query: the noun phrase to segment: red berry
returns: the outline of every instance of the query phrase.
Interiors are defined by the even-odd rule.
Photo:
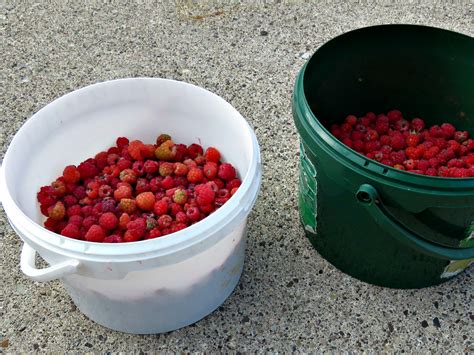
[[[432,137],[437,138],[441,138],[444,136],[444,132],[443,131],[439,125],[434,125],[429,128],[429,132]]]
[[[129,142],[128,138],[124,137],[118,137],[116,141],[116,144],[118,148],[122,148],[128,145],[129,143]]]
[[[416,168],[416,160],[410,159],[409,159],[405,161],[404,160],[403,164],[407,170],[412,170]]]
[[[402,119],[402,115],[400,111],[398,110],[392,110],[387,113],[387,115],[389,119],[390,123],[394,123]]]
[[[123,241],[123,237],[119,235],[115,234],[108,236],[104,238],[103,243],[122,243]]]
[[[204,165],[203,170],[204,176],[209,179],[212,179],[216,177],[218,172],[218,167],[217,163],[213,162],[209,162]]]
[[[203,155],[203,149],[200,145],[196,144],[192,144],[186,149],[188,149],[188,153],[191,159],[195,159],[198,155]]]
[[[67,208],[67,216],[70,217],[77,215],[80,216],[82,213],[82,209],[80,205],[76,204],[77,205],[73,205]]]
[[[174,192],[173,197],[172,197],[174,202],[178,204],[183,205],[186,203],[187,199],[187,194],[185,190],[183,189],[176,189]]]
[[[136,210],[136,204],[135,200],[128,198],[124,198],[122,199],[121,199],[118,206],[120,210],[124,212],[129,214],[133,214]]]
[[[436,168],[431,167],[429,168],[425,171],[425,175],[432,176],[438,176],[438,172]]]
[[[136,204],[138,208],[145,211],[149,211],[153,210],[155,202],[155,195],[151,192],[143,192],[136,196]]]
[[[386,134],[389,130],[390,126],[389,125],[389,120],[387,116],[381,116],[377,118],[375,125],[375,129],[379,135],[381,135]]]
[[[452,124],[448,123],[444,123],[441,125],[441,129],[443,133],[444,138],[447,139],[451,139],[454,135],[456,131],[455,127]]]
[[[220,153],[217,149],[213,147],[208,147],[204,155],[205,160],[208,162],[212,162],[217,163],[220,161],[221,155]]]
[[[53,205],[48,208],[48,213],[50,218],[58,221],[62,219],[66,216],[66,209],[64,205],[60,200]]]
[[[161,181],[161,185],[163,189],[167,190],[172,188],[176,186],[175,179],[171,176],[167,176]]]
[[[69,218],[68,223],[78,225],[76,226],[81,227],[83,222],[83,217],[79,215],[74,215],[70,217]]]
[[[119,222],[116,216],[111,212],[107,212],[100,216],[99,221],[99,225],[103,228],[107,230],[111,230],[115,229],[118,225]]]
[[[60,234],[67,237],[75,239],[81,239],[82,235],[79,227],[75,224],[68,223],[61,231]]]
[[[188,181],[192,183],[197,183],[201,182],[204,176],[203,171],[200,169],[195,167],[190,169],[187,175],[187,177]]]
[[[224,163],[219,166],[218,175],[219,178],[225,181],[229,181],[235,178],[236,178],[236,173],[235,169],[231,164],[227,163]]]
[[[150,230],[150,232],[146,238],[144,239],[152,239],[161,237],[162,235],[161,231],[157,228],[153,228],[155,229]]]
[[[468,139],[469,137],[469,133],[466,131],[456,131],[454,134],[454,140],[455,140],[460,143],[462,143]]]
[[[119,201],[122,199],[126,198],[128,199],[132,197],[132,188],[128,186],[119,186],[114,192],[114,196],[115,200]]]
[[[407,120],[403,119],[396,121],[394,128],[395,127],[396,130],[400,132],[408,132],[410,128],[410,124]]]
[[[422,131],[424,129],[425,125],[424,121],[422,119],[418,118],[414,118],[411,123],[411,129],[418,133]]]
[[[395,150],[400,150],[405,148],[406,144],[405,139],[401,133],[397,132],[390,137],[391,139],[391,143],[390,143],[394,151]]]
[[[200,220],[200,212],[198,208],[196,207],[191,207],[186,210],[186,215],[189,220],[193,222]]]
[[[77,168],[80,174],[81,179],[84,180],[91,178],[95,176],[99,173],[99,171],[95,164],[90,161],[85,161],[80,164]]]
[[[415,147],[419,144],[420,140],[420,137],[416,134],[410,134],[406,137],[405,141],[407,146],[411,147]]]
[[[156,201],[154,205],[154,213],[158,216],[160,216],[168,213],[169,203],[168,201],[164,200],[158,200],[160,201]]]
[[[183,163],[178,162],[174,164],[174,174],[178,176],[186,176],[189,171],[189,170],[188,166]]]
[[[350,126],[354,126],[357,122],[358,121],[356,116],[352,115],[348,115],[345,120],[344,122],[350,125]]]
[[[63,177],[66,183],[73,183],[73,184],[77,183],[80,179],[81,176],[79,170],[73,165],[69,165],[68,167],[67,165],[63,171]]]
[[[342,143],[350,148],[353,148],[353,143],[351,139],[347,137],[343,139],[342,142]]]
[[[102,242],[106,236],[106,235],[103,229],[98,225],[95,224],[90,227],[85,235],[85,240],[92,242]]]
[[[120,158],[117,163],[117,169],[118,167],[120,171],[131,168],[133,163],[131,162],[133,161],[124,158]]]
[[[120,172],[120,180],[127,183],[132,184],[134,184],[137,180],[137,175],[134,170],[130,169],[126,169]]]
[[[173,220],[171,216],[165,214],[165,215],[160,216],[157,221],[159,226],[161,229],[166,228],[170,226]]]
[[[215,192],[207,185],[202,185],[202,187],[197,194],[196,199],[196,201],[200,206],[212,204],[215,198]]]

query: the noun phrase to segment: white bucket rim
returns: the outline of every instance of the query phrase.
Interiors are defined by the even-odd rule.
[[[95,83],[70,92],[57,98],[32,115],[22,126],[14,136],[5,154],[0,173],[0,197],[5,211],[11,223],[21,230],[31,241],[48,249],[55,250],[61,254],[85,260],[108,261],[112,259],[127,261],[170,254],[203,242],[210,234],[228,225],[243,210],[246,216],[255,202],[260,187],[261,173],[260,149],[255,133],[245,118],[229,103],[217,94],[196,85],[171,79],[144,77],[122,78]],[[24,132],[32,122],[36,121],[42,112],[49,109],[60,101],[70,100],[76,96],[85,94],[93,90],[101,89],[119,83],[127,83],[131,81],[142,81],[167,82],[202,91],[220,101],[235,113],[241,124],[243,129],[246,129],[251,138],[252,144],[251,160],[246,174],[242,179],[242,184],[234,195],[221,207],[211,215],[183,230],[158,238],[128,243],[98,243],[72,239],[50,231],[28,217],[16,203],[10,194],[6,181],[6,171],[14,159],[10,153],[10,147],[14,146],[18,136]]]

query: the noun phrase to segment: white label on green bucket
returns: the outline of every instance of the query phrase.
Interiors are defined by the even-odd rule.
[[[474,259],[468,259],[464,260],[452,260],[446,267],[441,275],[441,278],[449,278],[454,276],[458,274],[474,263]],[[474,247],[474,222],[472,222],[468,228],[466,233],[467,237],[461,241],[459,246],[462,248]]]
[[[306,154],[303,144],[300,144],[300,179],[299,183],[300,187],[299,202],[301,219],[306,230],[312,233],[316,233],[316,227],[317,207],[316,202],[317,192],[316,169]]]

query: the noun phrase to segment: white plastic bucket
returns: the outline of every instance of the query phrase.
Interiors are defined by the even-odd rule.
[[[196,86],[171,80],[147,78],[131,78],[99,83],[70,93],[52,102],[30,118],[16,134],[5,155],[0,178],[0,195],[4,209],[12,226],[24,242],[21,258],[21,270],[35,281],[45,281],[61,278],[78,308],[91,319],[109,328],[130,333],[158,333],[170,331],[193,323],[212,312],[231,294],[239,279],[243,268],[247,217],[257,197],[261,179],[261,170],[259,146],[254,133],[244,118],[229,104],[217,95]],[[234,196],[217,211],[203,220],[177,233],[151,240],[122,244],[105,244],[80,241],[60,236],[41,227],[43,219],[36,201],[36,194],[41,185],[48,184],[60,175],[65,165],[75,164],[114,144],[115,137],[122,136],[153,143],[159,133],[168,133],[178,143],[202,142],[204,147],[214,146],[219,148],[224,159],[234,164],[242,179],[242,184]],[[35,266],[36,251],[51,265],[47,268],[38,270]]]

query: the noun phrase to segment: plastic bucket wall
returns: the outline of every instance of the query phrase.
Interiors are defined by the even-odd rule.
[[[193,85],[162,79],[137,78],[111,81],[92,85],[63,96],[45,107],[28,120],[14,137],[4,158],[0,182],[1,199],[11,225],[25,242],[22,253],[21,265],[23,272],[38,282],[61,278],[79,309],[96,322],[117,330],[134,333],[157,333],[169,331],[193,323],[213,311],[229,296],[239,280],[243,268],[247,217],[259,192],[261,173],[259,146],[254,133],[243,117],[230,105],[218,96]],[[233,162],[243,182],[236,194],[222,207],[204,220],[174,234],[152,240],[123,244],[106,244],[85,242],[63,237],[40,227],[43,220],[36,201],[36,193],[40,186],[47,184],[59,175],[65,165],[77,163],[113,144],[116,137],[123,136],[148,142],[154,141],[159,133],[168,133],[178,142],[188,144],[201,141],[204,146],[215,146],[219,148],[225,161]],[[33,265],[36,251],[52,266],[39,270]]]
[[[301,139],[300,198],[300,215],[308,237],[321,255],[341,270],[361,280],[379,285],[400,288],[415,288],[438,284],[461,271],[474,259],[474,178],[452,179],[415,175],[388,167],[366,158],[336,140],[325,127],[340,122],[348,114],[364,115],[368,111],[385,112],[398,107],[407,118],[423,117],[429,125],[451,122],[459,129],[474,131],[474,40],[467,36],[428,27],[405,25],[386,25],[365,28],[347,33],[330,41],[317,50],[301,71],[296,82],[293,100],[294,117]]]

